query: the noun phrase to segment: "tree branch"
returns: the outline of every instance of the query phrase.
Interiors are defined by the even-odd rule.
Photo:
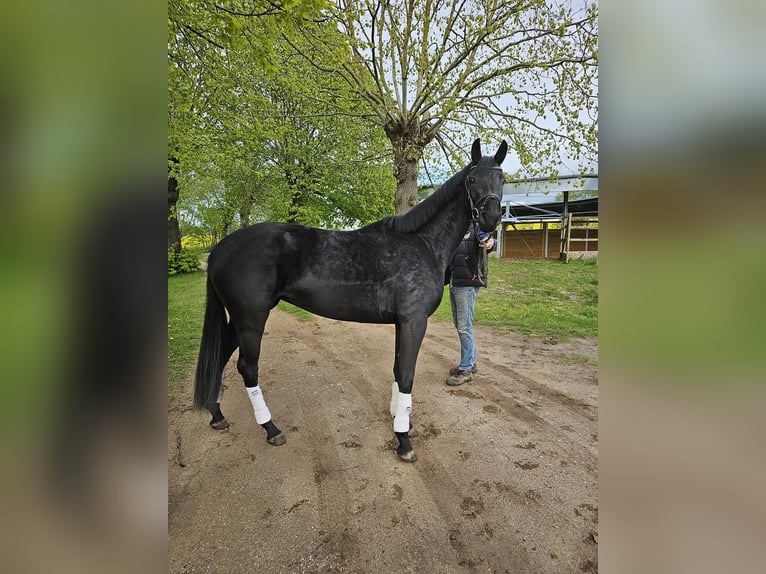
[[[273,3],[268,3],[271,4],[271,8],[261,12],[257,12],[253,11],[248,13],[234,10],[215,4],[213,5],[219,10],[225,12],[232,15],[246,17],[262,17],[276,14],[285,12],[281,6],[278,6]]]
[[[190,31],[208,43],[213,45],[217,47],[222,50],[225,50],[224,46],[205,36],[204,34],[185,23],[180,23],[182,27]]]

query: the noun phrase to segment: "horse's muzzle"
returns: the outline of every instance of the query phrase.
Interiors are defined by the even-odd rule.
[[[478,223],[481,230],[485,232],[493,232],[500,222],[502,213],[500,207],[500,201],[496,196],[492,195],[485,198],[479,210]]]

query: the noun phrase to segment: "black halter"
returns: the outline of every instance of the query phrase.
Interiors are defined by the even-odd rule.
[[[501,205],[501,198],[494,194],[489,194],[483,198],[475,205],[469,189],[469,178],[472,171],[479,166],[474,165],[469,168],[469,170],[464,181],[471,213],[471,221],[477,222],[479,217],[480,211],[484,210],[489,200],[494,199],[498,202],[498,207]],[[484,169],[501,170],[502,172],[502,167],[492,167]]]

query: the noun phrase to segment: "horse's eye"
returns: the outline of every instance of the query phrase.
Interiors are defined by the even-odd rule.
[[[474,177],[470,177],[469,180],[470,183],[475,183],[475,179]]]

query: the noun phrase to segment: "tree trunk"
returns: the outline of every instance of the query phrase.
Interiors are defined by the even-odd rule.
[[[240,220],[240,228],[244,228],[250,226],[250,205],[245,205],[247,206],[242,206],[239,212]]]
[[[399,118],[389,122],[384,129],[392,145],[394,157],[393,172],[397,182],[397,186],[394,204],[396,216],[405,213],[418,204],[419,199],[417,189],[418,164],[426,146],[433,138],[435,134],[421,132],[421,124],[417,118],[406,120]]]
[[[397,185],[394,203],[395,210],[395,214],[398,215],[405,213],[417,204],[419,200],[417,186],[418,164],[419,158],[413,159],[409,157],[406,153],[398,153],[396,149],[394,152],[394,175],[396,179]]]
[[[181,252],[181,234],[179,224],[176,213],[176,206],[179,196],[178,185],[178,181],[174,175],[169,173],[168,182],[168,251],[173,251],[177,253]],[[171,161],[176,165],[179,161],[171,157]]]
[[[239,228],[244,228],[250,226],[251,222],[251,215],[254,202],[253,182],[248,178],[240,181],[239,185],[241,189],[241,196],[238,202]]]
[[[301,210],[304,204],[305,198],[302,188],[298,185],[298,180],[294,173],[289,169],[286,173],[286,178],[290,192],[290,203],[287,216],[285,220],[288,223],[301,224],[300,218]]]

